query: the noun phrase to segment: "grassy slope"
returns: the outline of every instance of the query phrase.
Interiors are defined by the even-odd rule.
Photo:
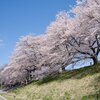
[[[100,67],[96,67],[92,66],[93,67],[80,68],[82,69],[72,71],[68,71],[58,75],[54,77],[50,77],[43,79],[45,80],[34,82],[24,87],[19,88],[10,92],[6,94],[1,94],[9,100],[100,100]]]

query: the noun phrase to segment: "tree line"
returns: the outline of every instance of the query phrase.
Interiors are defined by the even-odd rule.
[[[16,47],[13,52],[10,61],[7,65],[0,73],[0,80],[2,80],[2,83],[4,87],[8,87],[26,84],[35,80],[43,79],[45,77],[49,75],[53,75],[59,73],[59,69],[65,70],[65,67],[71,64],[75,64],[80,61],[82,61],[88,59],[92,59],[94,65],[99,63],[98,57],[100,52],[100,0],[77,0],[77,4],[68,12],[64,11],[59,12],[56,16],[56,20],[55,21],[50,23],[46,30],[46,34],[38,36],[34,35],[28,35],[20,38],[19,42],[16,45]]]

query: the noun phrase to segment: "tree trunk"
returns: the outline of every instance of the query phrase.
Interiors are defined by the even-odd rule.
[[[65,71],[65,67],[62,67],[62,71]]]
[[[93,63],[95,65],[99,63],[98,58],[96,55],[92,57]]]

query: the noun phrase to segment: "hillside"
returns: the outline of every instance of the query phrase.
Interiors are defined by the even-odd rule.
[[[53,77],[48,77],[40,81],[37,81],[30,84],[24,87],[21,87],[11,91],[6,94],[2,94],[2,96],[6,97],[9,100],[100,100],[100,67],[98,66],[90,66],[86,67],[72,71],[68,71],[61,74],[57,75]]]

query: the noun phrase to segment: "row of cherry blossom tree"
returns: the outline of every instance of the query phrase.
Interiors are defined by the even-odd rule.
[[[29,35],[21,38],[17,44],[9,63],[5,69],[1,72],[1,76],[2,84],[5,86],[9,87],[13,86],[26,84],[32,81],[32,80],[36,80],[41,79],[49,75],[53,75],[59,72],[60,69],[65,70],[66,65],[74,64],[80,61],[82,61],[88,59],[92,59],[94,64],[96,64],[100,61],[98,61],[98,57],[100,50],[100,0],[77,0],[77,4],[68,12],[62,11],[56,16],[56,20],[53,22],[47,27],[46,34],[41,36]]]

